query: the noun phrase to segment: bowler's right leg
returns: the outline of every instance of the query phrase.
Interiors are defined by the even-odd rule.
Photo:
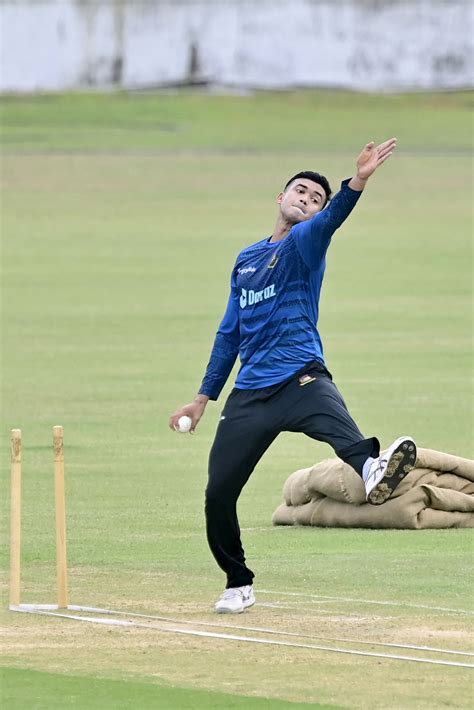
[[[255,391],[233,390],[227,401],[219,423],[209,459],[209,476],[205,504],[207,538],[211,550],[217,563],[225,573],[227,578],[225,597],[216,604],[216,611],[241,611],[253,602],[253,593],[250,588],[253,582],[254,574],[247,566],[241,540],[236,506],[239,495],[258,461],[278,434],[268,430],[265,421],[263,404],[255,395]]]

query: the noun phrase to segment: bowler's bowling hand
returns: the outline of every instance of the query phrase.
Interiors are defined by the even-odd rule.
[[[366,145],[358,157],[356,162],[357,168],[357,177],[362,180],[367,180],[375,171],[382,164],[391,156],[397,145],[397,138],[390,138],[376,147],[373,141]]]
[[[197,395],[192,403],[183,406],[172,414],[169,420],[169,426],[173,431],[178,431],[178,420],[183,416],[187,416],[191,418],[192,422],[190,433],[194,433],[195,429],[203,414],[209,398],[204,395]]]

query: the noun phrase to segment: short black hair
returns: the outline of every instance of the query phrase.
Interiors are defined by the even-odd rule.
[[[296,180],[302,178],[310,180],[320,185],[324,190],[326,195],[326,199],[325,204],[331,199],[332,191],[329,182],[326,177],[317,172],[311,171],[303,171],[298,173],[289,179],[284,188],[284,191],[286,191],[290,184]]]

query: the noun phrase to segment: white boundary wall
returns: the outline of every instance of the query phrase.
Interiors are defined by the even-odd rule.
[[[0,0],[1,41],[0,62],[0,92],[55,91],[93,87],[148,88],[187,82],[207,81],[213,84],[243,88],[336,87],[370,91],[428,89],[446,89],[473,86],[473,3],[466,0]]]

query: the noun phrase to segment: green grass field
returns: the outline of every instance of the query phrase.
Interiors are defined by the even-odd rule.
[[[168,616],[190,622],[217,622],[210,607],[225,582],[206,548],[202,510],[208,452],[223,401],[211,404],[194,437],[173,434],[168,428],[169,413],[192,398],[199,385],[227,296],[230,270],[238,250],[270,233],[275,217],[274,198],[289,175],[303,168],[325,172],[334,186],[352,173],[355,157],[366,140],[399,136],[398,154],[377,174],[356,210],[332,243],[321,304],[320,326],[328,365],[362,431],[387,443],[400,434],[411,433],[420,445],[472,458],[471,313],[471,98],[468,94],[384,96],[310,92],[233,97],[193,94],[74,96],[3,100],[2,110],[2,431],[2,696],[6,708],[275,708],[307,706],[350,710],[468,708],[472,697],[472,670],[166,633],[154,629],[109,627],[8,612],[9,429],[21,427],[24,441],[23,602],[55,602],[54,518],[51,428],[57,423],[65,426],[70,584],[71,603]],[[257,606],[229,623],[327,637],[472,650],[472,535],[469,530],[389,531],[273,528],[270,521],[289,473],[331,455],[328,446],[285,433],[265,456],[241,497],[240,517],[248,560],[256,573]],[[396,649],[367,646],[369,651],[398,653]]]

